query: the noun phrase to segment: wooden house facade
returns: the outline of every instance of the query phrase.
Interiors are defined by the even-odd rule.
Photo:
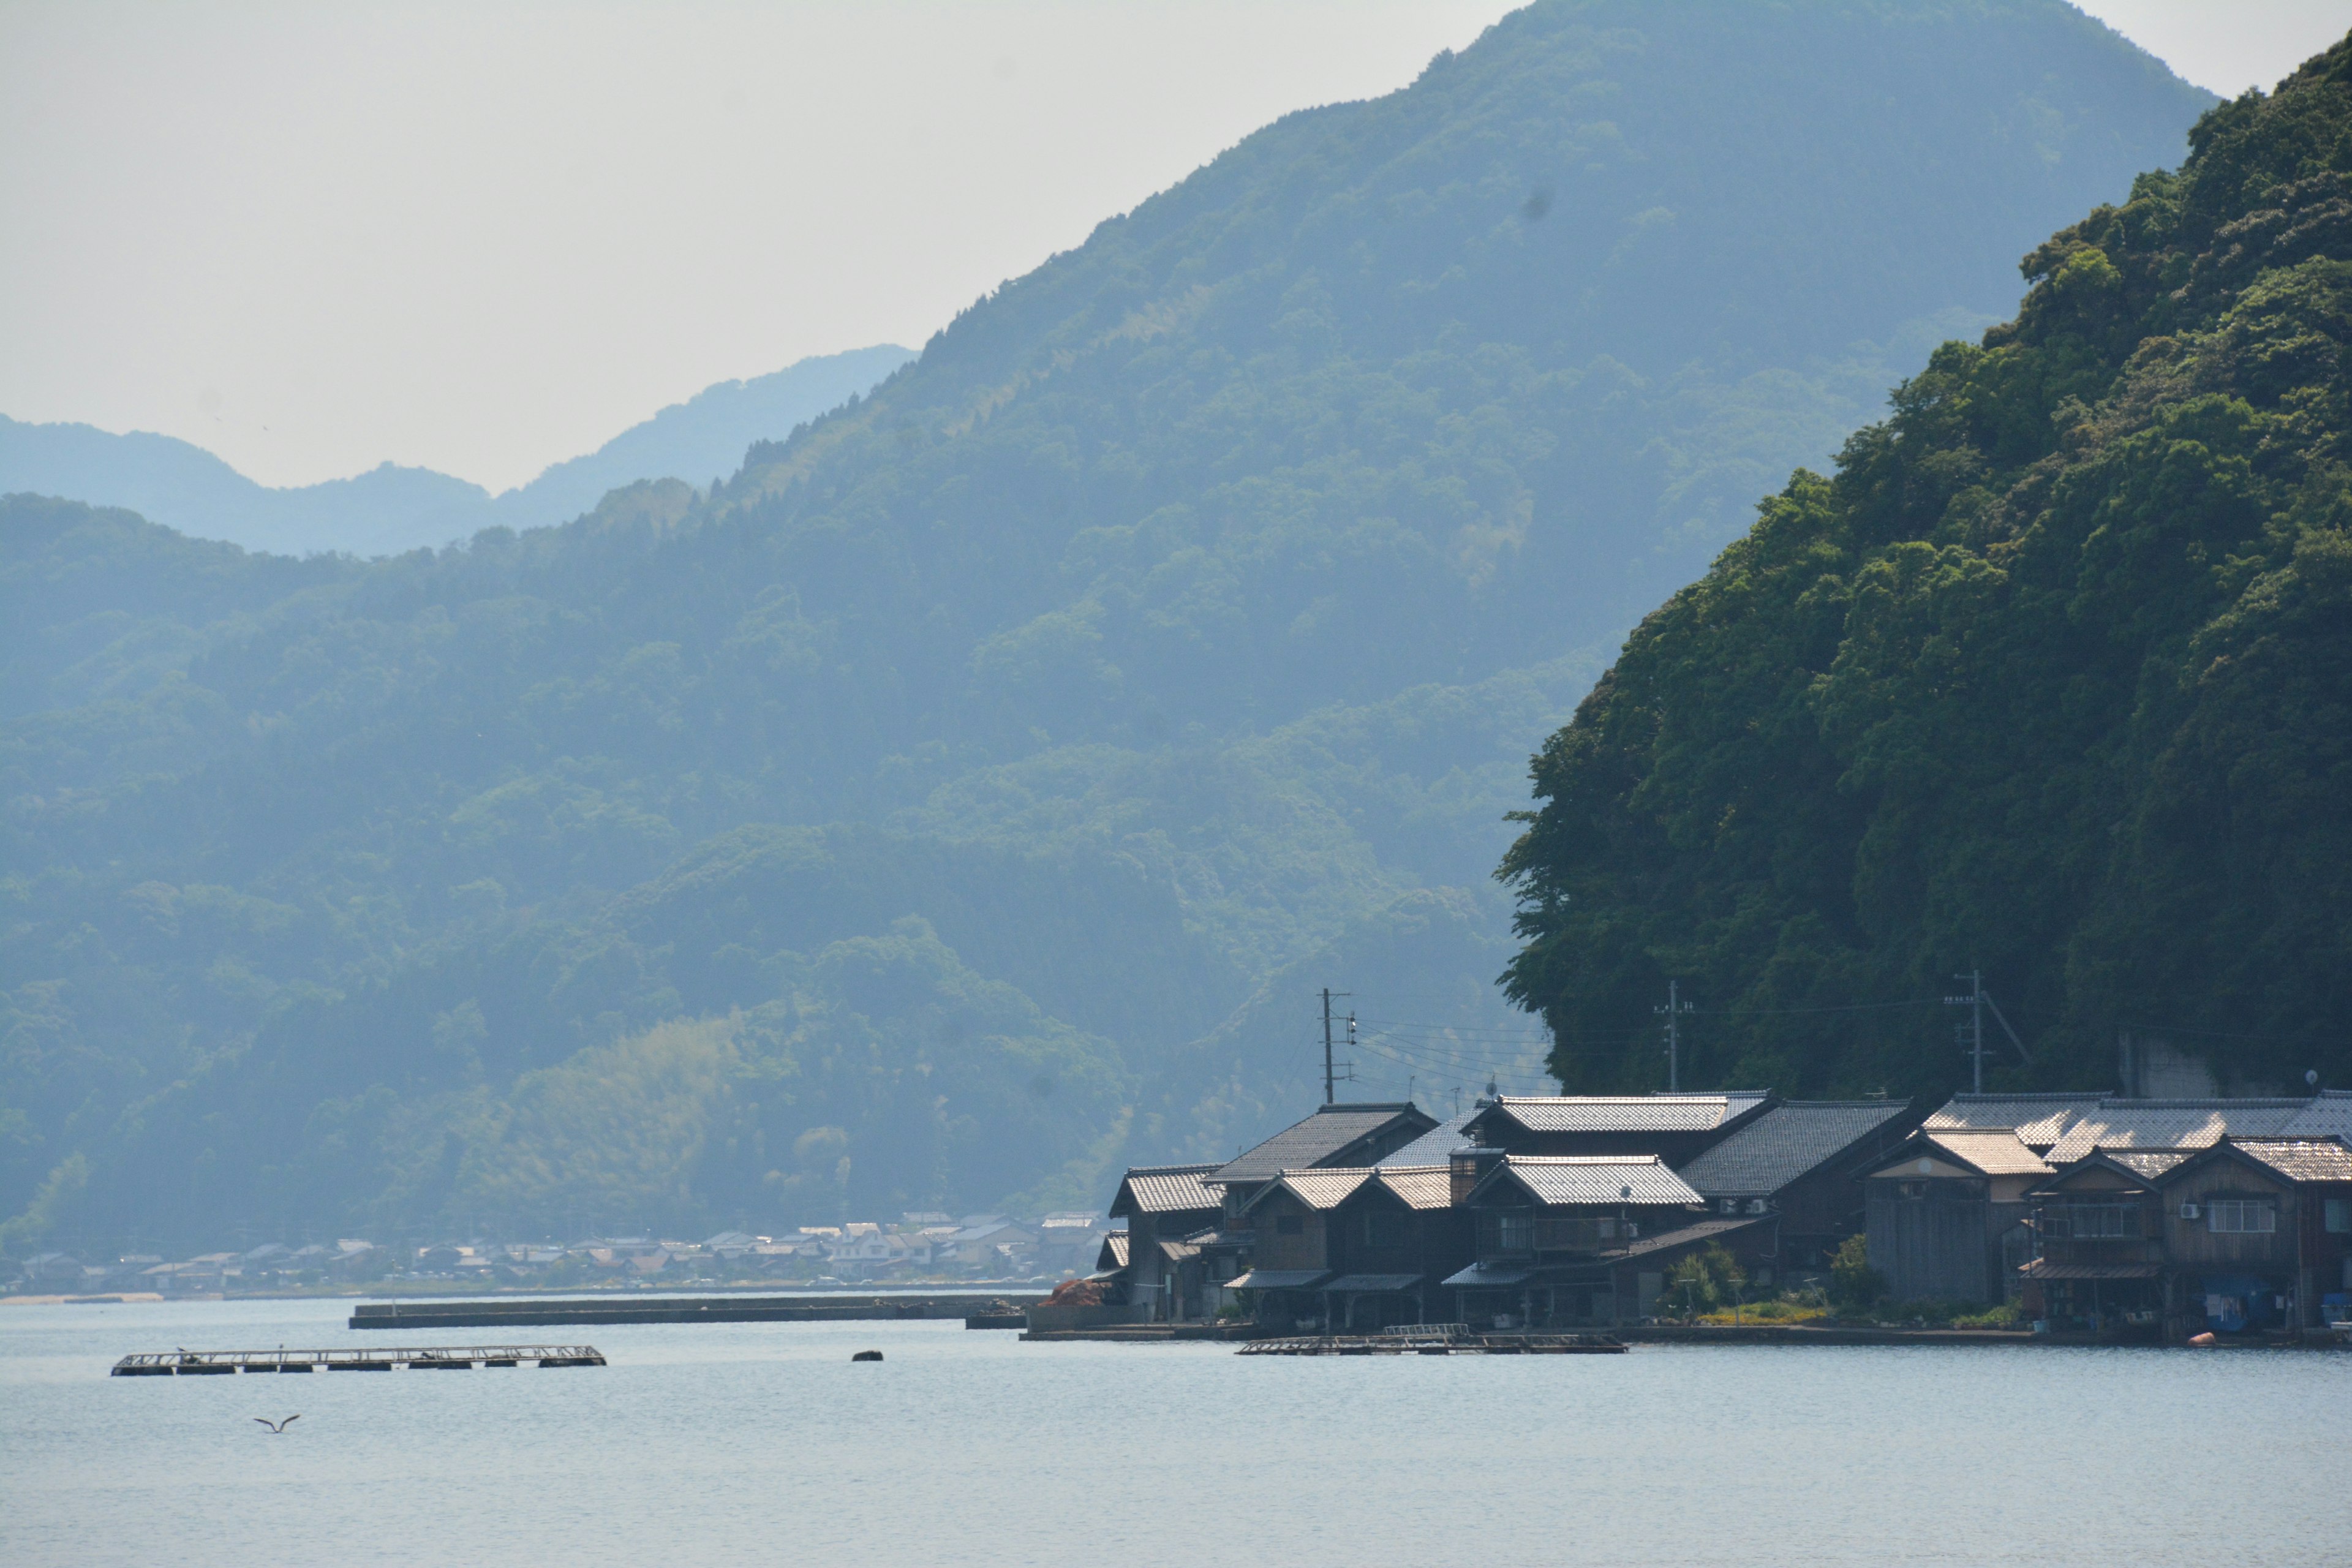
[[[2053,1173],[2050,1165],[2012,1130],[1946,1128],[1924,1127],[1888,1155],[1866,1161],[1864,1185],[1868,1258],[1895,1300],[1933,1300],[1981,1304],[1999,1303],[2023,1289],[2019,1270],[2031,1256],[2029,1189]]]
[[[1128,1304],[1143,1310],[1146,1321],[1181,1322],[1213,1314],[1200,1260],[1203,1249],[1194,1237],[1214,1226],[1221,1208],[1221,1195],[1204,1183],[1216,1167],[1207,1164],[1133,1168],[1126,1173],[1109,1208],[1110,1218],[1127,1220],[1124,1265],[1108,1274]]]
[[[2165,1304],[2166,1246],[2161,1178],[2189,1156],[2178,1151],[2097,1151],[2058,1170],[2028,1190],[2034,1255],[2020,1268],[2021,1309],[2053,1332],[2106,1339],[2159,1337]]]
[[[1837,1247],[1866,1225],[1866,1198],[1862,1171],[1872,1161],[1890,1154],[1917,1127],[1922,1116],[1904,1102],[1875,1100],[1835,1102],[1780,1102],[1741,1125],[1679,1168],[1678,1173],[1700,1194],[1717,1217],[1777,1215],[1777,1255],[1759,1264],[1759,1286],[1784,1275],[1825,1270]]]
[[[1701,1196],[1659,1157],[1654,1155],[1520,1155],[1483,1149],[1462,1152],[1449,1172],[1456,1203],[1470,1213],[1472,1262],[1443,1282],[1455,1295],[1460,1321],[1486,1328],[1621,1324],[1653,1311],[1674,1264],[1691,1252],[1719,1244],[1752,1270],[1772,1251],[1777,1215],[1711,1216]]]
[[[2160,1220],[2168,1280],[2167,1329],[2173,1334],[2305,1330],[2352,1315],[2352,1158],[2339,1139],[2232,1138],[2179,1162],[2162,1180]]]

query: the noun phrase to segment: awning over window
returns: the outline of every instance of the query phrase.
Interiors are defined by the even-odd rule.
[[[2147,1279],[2158,1277],[2161,1266],[2155,1263],[2109,1264],[2083,1263],[2072,1264],[2037,1260],[2025,1266],[2022,1271],[2026,1278],[2037,1279],[2095,1280]]]
[[[1444,1288],[1508,1287],[1524,1283],[1531,1278],[1531,1269],[1481,1264],[1474,1264],[1442,1281]]]
[[[1326,1293],[1350,1294],[1398,1292],[1411,1289],[1420,1285],[1425,1277],[1419,1275],[1350,1274],[1332,1280],[1321,1288]]]
[[[1239,1290],[1258,1289],[1306,1289],[1313,1287],[1328,1277],[1328,1270],[1274,1270],[1255,1268],[1225,1283],[1223,1288]]]

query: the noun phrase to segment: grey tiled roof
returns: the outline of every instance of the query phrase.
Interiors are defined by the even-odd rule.
[[[2352,1090],[2335,1089],[2321,1091],[2279,1129],[2280,1135],[2297,1138],[2340,1137],[2352,1143]]]
[[[1320,1169],[1286,1170],[1251,1198],[1249,1206],[1253,1207],[1278,1189],[1288,1191],[1312,1210],[1327,1210],[1336,1206],[1374,1175],[1370,1167],[1339,1167]]]
[[[2168,1151],[2119,1149],[2099,1151],[2107,1158],[2141,1177],[2152,1179],[2164,1173],[2190,1157],[2186,1151]]]
[[[1616,1204],[1622,1201],[1644,1205],[1680,1205],[1699,1203],[1701,1195],[1655,1156],[1550,1156],[1507,1155],[1496,1163],[1494,1180],[1513,1177],[1540,1204],[1553,1205]]]
[[[1377,1162],[1380,1166],[1417,1166],[1447,1164],[1453,1151],[1469,1142],[1466,1128],[1469,1121],[1478,1114],[1478,1107],[1449,1118],[1423,1135]]]
[[[2231,1148],[2291,1179],[2299,1182],[2352,1182],[2352,1153],[2341,1141],[2311,1139],[2231,1138]]]
[[[1150,1215],[1218,1209],[1221,1205],[1221,1195],[1202,1184],[1202,1178],[1216,1169],[1211,1164],[1130,1168],[1110,1208],[1114,1215],[1136,1213]]]
[[[2105,1096],[2097,1091],[2001,1095],[1957,1095],[1929,1116],[1924,1125],[1929,1130],[2013,1130],[2021,1142],[2038,1150],[2050,1148],[2076,1119],[2096,1108]]]
[[[1764,1092],[1637,1096],[1502,1097],[1495,1103],[1498,1112],[1533,1132],[1663,1132],[1711,1131],[1727,1121],[1751,1110],[1769,1098]]]
[[[1215,1183],[1269,1181],[1285,1171],[1324,1166],[1357,1142],[1409,1119],[1415,1127],[1426,1126],[1426,1113],[1403,1104],[1329,1105],[1271,1137],[1211,1173],[1206,1180]]]
[[[2053,1164],[2071,1163],[2099,1148],[2198,1149],[2210,1146],[2227,1135],[2275,1133],[2307,1103],[2299,1100],[2207,1099],[2203,1100],[2105,1100],[2069,1126],[2047,1155]]]
[[[2049,1174],[2053,1167],[2014,1131],[2000,1129],[1950,1129],[1922,1132],[1927,1143],[1942,1152],[1988,1175]]]
[[[1684,1166],[1679,1174],[1694,1190],[1707,1197],[1769,1195],[1842,1154],[1882,1127],[1906,1115],[1904,1102],[1873,1101],[1823,1103],[1790,1102],[1773,1108]]]
[[[1423,1211],[1444,1209],[1451,1206],[1451,1171],[1448,1165],[1400,1167],[1384,1165],[1377,1168],[1377,1178],[1381,1184],[1392,1192],[1412,1209]]]

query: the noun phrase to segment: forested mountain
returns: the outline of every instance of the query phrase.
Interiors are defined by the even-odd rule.
[[[682,404],[667,406],[588,454],[552,465],[530,482],[495,496],[478,485],[425,468],[386,464],[352,478],[284,489],[258,485],[208,451],[176,438],[150,433],[113,434],[82,424],[31,424],[0,416],[0,492],[27,492],[126,509],[191,535],[278,554],[331,552],[375,556],[446,545],[488,527],[532,528],[568,521],[593,509],[607,492],[639,479],[675,478],[702,483],[734,471],[752,442],[786,433],[868,390],[915,356],[892,344],[802,360],[769,375],[716,384]]]
[[[249,557],[118,514],[20,500],[5,514],[6,1205],[18,1238],[72,1226],[186,1235],[231,1216],[282,1230],[433,1222],[538,1228],[740,1222],[994,1202],[1093,1202],[1118,1161],[1228,1151],[1313,1100],[1312,987],[1341,985],[1372,1023],[1356,1061],[1367,1092],[1433,1089],[1541,1063],[1491,984],[1509,955],[1507,901],[1490,881],[1531,750],[1566,718],[1623,626],[1705,566],[1756,493],[1829,450],[1943,334],[2010,308],[2019,252],[2179,150],[2206,97],[2056,0],[1930,5],[1547,0],[1383,99],[1292,114],[963,314],[875,395],[751,454],[721,486],[639,485],[572,523],[377,563]]]
[[[1658,1070],[1649,1016],[1673,977],[1705,1007],[1687,1030],[1698,1081],[1768,1082],[1801,1090],[1945,1089],[1965,1072],[1938,998],[1979,963],[2032,1055],[2001,1047],[2003,1084],[2092,1087],[2112,1081],[2119,1028],[2163,1039],[2242,1089],[2352,1078],[2352,39],[2280,86],[2207,114],[2179,174],[2152,174],[2030,254],[2022,310],[1975,345],[1949,343],[1895,396],[1893,416],[1848,442],[1831,479],[1800,472],[1706,576],[1650,616],[1537,765],[1541,806],[1506,863],[1525,900],[1510,987],[1557,1031],[1555,1069],[1574,1085],[1644,1085]]]

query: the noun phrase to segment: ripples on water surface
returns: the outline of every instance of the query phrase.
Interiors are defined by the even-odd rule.
[[[1012,1335],[929,1324],[608,1326],[567,1331],[603,1349],[608,1368],[285,1378],[110,1379],[112,1359],[129,1351],[469,1343],[485,1330],[347,1333],[347,1302],[240,1302],[0,1309],[0,1558],[11,1564],[723,1563],[1244,1565],[1491,1563],[1780,1564],[2344,1563],[2352,1540],[2352,1355],[1990,1349],[1811,1350],[1638,1347],[1625,1357],[1242,1359],[1217,1346],[1023,1345]],[[277,1438],[250,1417],[303,1413]],[[887,1351],[881,1366],[848,1361],[868,1344]]]

